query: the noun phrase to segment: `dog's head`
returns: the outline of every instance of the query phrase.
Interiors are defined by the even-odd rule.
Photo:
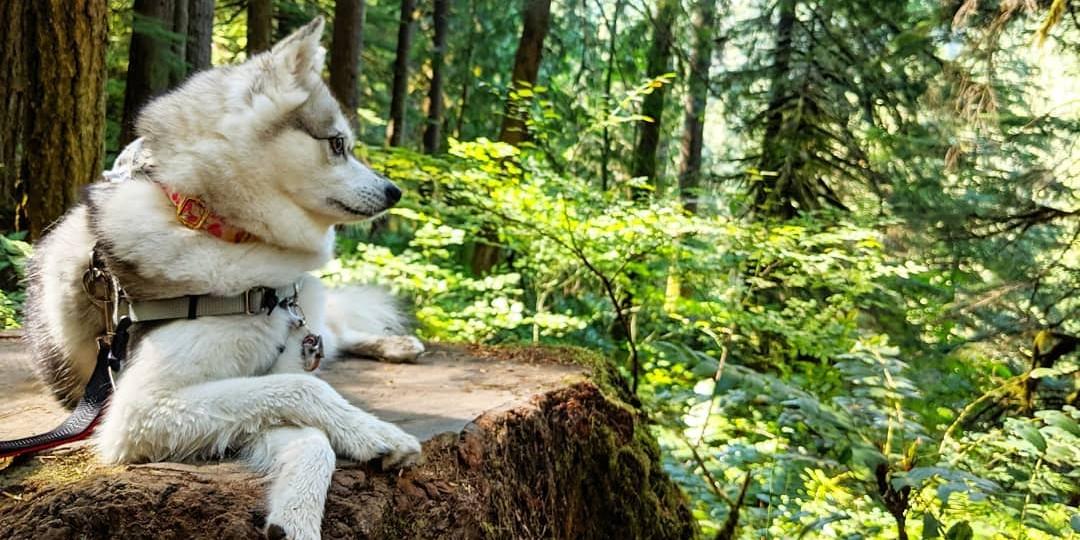
[[[288,245],[301,245],[323,236],[331,224],[369,219],[392,207],[402,195],[399,188],[358,161],[353,153],[354,137],[345,117],[321,77],[326,52],[319,43],[325,25],[321,16],[280,42],[272,49],[236,66],[220,67],[196,75],[176,90],[150,103],[140,114],[136,129],[153,155],[155,176],[162,182],[187,195],[202,197],[213,210],[262,237]]]

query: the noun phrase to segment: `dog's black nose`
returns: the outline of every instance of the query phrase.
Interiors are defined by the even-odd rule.
[[[384,192],[386,200],[388,206],[392,206],[396,204],[401,198],[402,194],[401,190],[396,186],[392,184],[385,187]]]

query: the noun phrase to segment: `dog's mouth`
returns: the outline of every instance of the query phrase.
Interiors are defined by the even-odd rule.
[[[332,198],[327,198],[326,201],[330,206],[350,215],[362,218],[370,218],[375,216],[378,212],[374,213],[370,211],[360,209],[349,205],[339,200]]]

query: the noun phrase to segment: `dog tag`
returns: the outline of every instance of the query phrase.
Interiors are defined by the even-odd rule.
[[[291,324],[293,328],[300,328],[306,326],[306,319],[303,312],[298,303],[293,300],[284,306],[287,312],[292,319]]]
[[[301,354],[305,371],[312,371],[318,368],[324,355],[323,341],[320,335],[308,333],[303,339],[301,345]]]

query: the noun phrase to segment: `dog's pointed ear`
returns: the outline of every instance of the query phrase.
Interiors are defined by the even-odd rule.
[[[277,123],[287,114],[303,104],[320,84],[326,51],[319,45],[324,26],[323,17],[318,17],[277,44],[269,52],[256,55],[248,62],[249,76],[237,79],[236,84],[231,86],[227,94],[232,113],[226,116],[220,129],[226,132],[244,132],[251,129],[257,131],[267,129]]]
[[[309,88],[320,79],[327,51],[319,44],[325,25],[324,17],[319,16],[284,39],[274,46],[271,53],[276,64],[289,72],[300,84]]]

